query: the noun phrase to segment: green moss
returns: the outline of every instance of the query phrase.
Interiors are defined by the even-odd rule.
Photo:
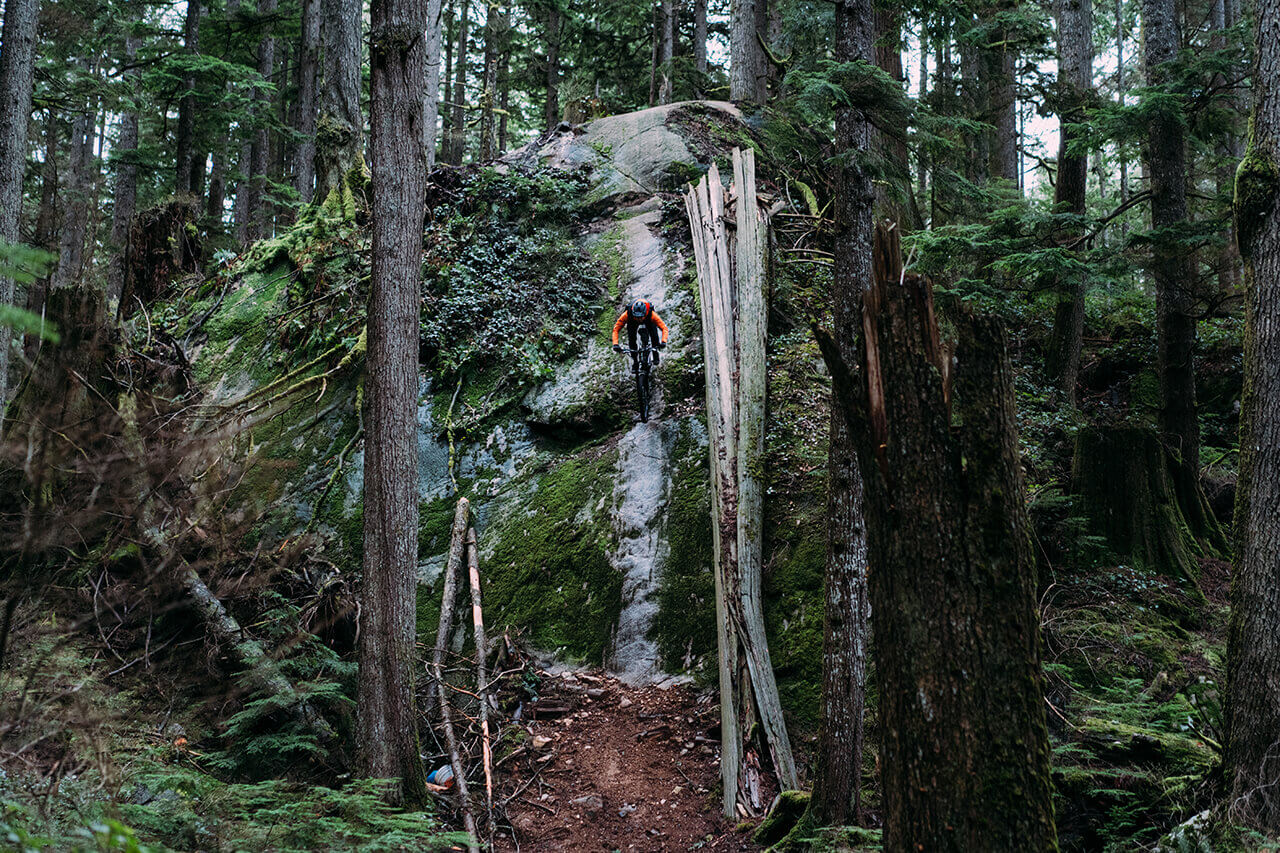
[[[649,635],[657,643],[664,667],[670,671],[682,671],[701,659],[713,658],[716,652],[713,563],[714,559],[711,519],[711,499],[707,450],[696,438],[689,421],[684,421],[671,455],[672,483],[666,530],[669,551],[657,593],[658,609]]]
[[[760,844],[771,845],[785,837],[798,823],[808,807],[810,795],[807,791],[784,791],[779,794],[778,802],[771,809],[754,833],[753,840]]]
[[[1276,151],[1275,139],[1257,140],[1256,129],[1251,118],[1249,132],[1249,143],[1246,153],[1237,168],[1235,179],[1234,213],[1240,251],[1247,261],[1253,248],[1254,238],[1273,211],[1280,186],[1280,171],[1275,162]]]
[[[482,535],[482,548],[492,548],[492,556],[486,560],[486,613],[492,613],[496,631],[508,626],[525,632],[537,648],[561,650],[570,657],[602,663],[621,609],[622,575],[608,561],[613,538],[603,506],[611,494],[616,456],[611,451],[591,450],[555,464],[534,477],[528,497],[519,501],[509,517],[500,520]]]

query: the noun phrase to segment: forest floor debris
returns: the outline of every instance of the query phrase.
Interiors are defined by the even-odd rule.
[[[740,830],[720,814],[718,762],[718,713],[714,698],[683,687],[631,687],[598,671],[545,675],[536,702],[529,708],[523,725],[528,733],[522,753],[507,766],[500,794],[510,826],[500,830],[495,840],[498,851],[666,851],[695,849],[725,851],[761,850],[749,837],[754,823]]]

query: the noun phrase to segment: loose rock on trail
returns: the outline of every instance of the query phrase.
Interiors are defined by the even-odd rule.
[[[747,830],[739,831],[720,814],[717,728],[719,715],[714,700],[684,687],[633,687],[600,672],[566,672],[560,675],[544,674],[538,701],[529,706],[524,724],[528,737],[505,764],[499,800],[508,799],[505,811],[510,824],[495,839],[497,851],[672,851],[677,850],[758,851]]]

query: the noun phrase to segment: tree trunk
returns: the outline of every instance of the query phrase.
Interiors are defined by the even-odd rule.
[[[192,170],[196,103],[194,73],[189,70],[184,74],[182,82],[184,93],[180,100],[175,142],[175,192],[182,194],[192,192],[191,177]],[[184,25],[184,51],[192,61],[199,53],[199,28],[201,8],[201,0],[188,0]]]
[[[1055,190],[1055,208],[1061,213],[1068,213],[1083,219],[1086,213],[1087,181],[1087,156],[1084,152],[1073,153],[1069,147],[1084,135],[1085,109],[1092,94],[1092,0],[1056,0],[1055,9],[1058,24],[1059,96],[1063,109],[1060,118],[1059,170]],[[1084,300],[1088,277],[1078,272],[1070,282],[1060,282],[1048,367],[1069,405],[1075,406],[1084,327]],[[1063,230],[1063,241],[1080,241],[1082,233],[1082,225]],[[1077,251],[1082,257],[1086,247],[1081,245]]]
[[[1185,144],[1183,127],[1176,111],[1158,110],[1151,117],[1147,148],[1148,167],[1150,175],[1152,227],[1158,232],[1153,243],[1153,275],[1156,288],[1158,364],[1161,404],[1159,421],[1163,437],[1179,460],[1178,484],[1180,491],[1199,487],[1199,434],[1193,358],[1197,323],[1191,312],[1195,303],[1190,259],[1187,248],[1168,235],[1187,221]],[[1181,44],[1175,0],[1143,0],[1144,60],[1148,85],[1162,89],[1169,79],[1164,65],[1174,60]]]
[[[989,121],[993,127],[989,144],[990,161],[988,171],[989,177],[1009,181],[1014,188],[1018,186],[1020,169],[1019,163],[1015,68],[1017,56],[1016,50],[1008,43],[1009,33],[1003,28],[998,28],[991,37],[996,44],[982,50],[982,64],[983,84],[989,100]],[[1006,10],[1002,4],[987,9],[993,15]]]
[[[416,584],[418,521],[416,426],[418,374],[419,293],[425,198],[425,160],[422,147],[422,97],[425,81],[427,8],[417,0],[373,0],[371,8],[371,49],[372,271],[368,317],[367,406],[365,450],[364,574],[360,624],[357,737],[362,772],[371,777],[401,778],[404,802],[416,804],[425,800],[425,775],[419,754],[414,697]]]
[[[298,91],[297,95],[295,129],[299,137],[294,153],[293,170],[296,190],[303,204],[309,204],[314,197],[316,142],[316,132],[319,107],[318,100],[318,86],[321,18],[320,11],[321,0],[303,0],[301,18],[301,38],[298,60]]]
[[[1280,637],[1277,593],[1280,589],[1280,375],[1275,366],[1280,363],[1280,0],[1258,0],[1256,11],[1255,63],[1252,80],[1254,104],[1248,148],[1236,174],[1235,213],[1239,248],[1245,263],[1245,370],[1242,406],[1240,475],[1235,515],[1237,565],[1231,589],[1232,613],[1227,656],[1226,736],[1224,766],[1231,820],[1253,826],[1272,836],[1280,832],[1280,801],[1273,784],[1280,774]]]
[[[712,484],[713,536],[720,693],[722,802],[726,816],[749,815],[761,807],[752,741],[742,742],[753,730],[750,720],[757,716],[782,789],[796,787],[795,769],[765,638],[760,597],[762,498],[756,481],[763,430],[764,355],[766,218],[760,214],[755,189],[753,152],[734,150],[737,241],[731,242],[727,225],[725,195],[716,167],[685,195],[698,271],[706,367],[707,413]]]
[[[860,785],[863,742],[868,632],[867,552],[862,483],[853,438],[833,398],[830,423],[828,511],[824,622],[822,703],[810,817],[815,826],[848,824],[852,803],[854,820],[860,820]],[[835,261],[832,295],[835,341],[846,364],[856,360],[862,291],[871,274],[872,211],[875,197],[871,174],[855,159],[848,159],[837,173]],[[836,8],[836,58],[838,62],[870,61],[874,57],[871,0],[844,0]],[[845,106],[836,115],[836,148],[840,151],[867,150],[873,131],[865,113]]]
[[[446,162],[461,166],[465,152],[465,115],[469,14],[470,0],[458,0],[457,15],[458,24],[457,33],[457,44],[454,57],[454,69],[453,100],[451,105]]]
[[[707,0],[694,0],[694,39],[693,50],[695,70],[699,76],[697,90],[701,97],[704,83],[702,76],[707,73],[707,41],[708,37],[707,18]]]
[[[58,147],[59,122],[51,111],[46,111],[44,119],[44,158],[41,170],[41,193],[40,204],[35,223],[34,245],[51,253],[56,252],[57,223],[59,218],[59,204]],[[41,315],[45,309],[45,299],[51,276],[47,273],[28,288],[27,299],[27,310]],[[27,334],[24,341],[24,353],[29,361],[34,361],[40,346],[39,335]]]
[[[441,64],[441,48],[443,36],[442,21],[442,0],[428,0],[427,11],[426,77],[424,86],[423,107],[423,147],[427,171],[434,169],[436,162],[436,151],[439,135]]]
[[[78,283],[84,271],[84,254],[91,214],[89,203],[93,188],[93,131],[96,108],[91,99],[73,119],[70,143],[69,176],[60,243],[58,265],[51,284],[52,289],[66,288]],[[89,63],[86,59],[83,63],[87,71]]]
[[[6,0],[0,48],[0,120],[0,239],[12,244],[18,241],[27,153],[27,145],[34,75],[34,50],[40,0]],[[9,327],[0,327],[0,423],[8,397],[8,376],[13,336]],[[14,300],[14,282],[10,279],[0,277],[0,306],[10,306]]]
[[[255,86],[253,92],[255,125],[252,134],[250,163],[248,207],[249,225],[249,240],[256,240],[269,235],[271,228],[271,206],[266,203],[266,194],[271,152],[269,122],[271,107],[270,97],[266,90]],[[269,82],[273,79],[275,62],[275,38],[268,33],[261,38],[257,50],[257,70],[263,81]],[[275,14],[278,0],[259,0],[257,10],[260,17],[267,19]],[[273,24],[267,23],[268,31]]]
[[[862,339],[856,369],[844,361],[834,338],[820,333],[822,352],[832,368],[836,400],[856,444],[864,480],[876,668],[880,693],[881,767],[885,849],[891,851],[1053,851],[1057,849],[1049,771],[1050,749],[1045,722],[1034,562],[1018,444],[1013,379],[1005,335],[998,322],[962,311],[954,318],[958,339],[953,356],[942,347],[928,281],[903,272],[897,231],[877,229],[871,287],[863,296]]]
[[[661,59],[662,27],[661,0],[655,0],[651,9],[651,26],[652,36],[651,43],[650,74],[648,98],[648,107],[657,106],[660,87],[660,69]]]
[[[498,103],[498,124],[496,146],[496,156],[500,156],[507,150],[509,135],[510,79],[511,45],[511,23],[509,13],[505,20],[506,30],[503,40],[497,79]]]
[[[676,10],[674,0],[661,0],[661,33],[659,63],[659,75],[660,81],[658,99],[659,104],[668,104],[672,102],[674,87],[673,74],[674,42],[676,22]]]
[[[732,0],[730,42],[730,99],[734,101],[759,102],[759,90],[757,76],[762,64],[760,55],[761,51],[756,30],[756,3],[764,0]]]
[[[360,106],[362,55],[361,40],[363,1],[359,0],[321,0],[324,80],[321,96],[321,108],[316,137],[316,198],[324,201],[362,161],[363,123]]]
[[[479,157],[482,162],[488,162],[495,157],[495,114],[498,68],[500,52],[500,43],[505,26],[503,22],[504,12],[502,4],[491,0],[487,8],[484,43],[484,61],[482,77],[482,91],[480,100]]]
[[[1153,431],[1140,428],[1082,427],[1077,433],[1072,472],[1072,493],[1077,496],[1079,508],[1089,523],[1090,532],[1105,539],[1108,549],[1120,560],[1193,585],[1198,575],[1197,556],[1202,552],[1181,511],[1171,474],[1175,463]]]
[[[237,246],[244,249],[250,241],[250,235],[252,215],[250,205],[252,182],[252,142],[246,138],[241,144],[237,164],[238,179],[236,185],[236,193],[233,212],[235,239]]]
[[[562,16],[558,6],[553,4],[548,11],[546,31],[546,65],[544,111],[544,128],[549,130],[557,126],[560,120],[559,90],[560,74],[560,47]]]
[[[119,133],[113,156],[116,161],[111,246],[113,254],[108,270],[107,291],[108,304],[118,303],[122,292],[128,247],[129,230],[136,206],[138,167],[136,161],[138,141],[138,115],[136,106],[121,114]],[[139,38],[130,32],[125,39],[124,63],[127,69],[125,75],[132,97],[137,98],[140,79],[140,68],[134,66]]]

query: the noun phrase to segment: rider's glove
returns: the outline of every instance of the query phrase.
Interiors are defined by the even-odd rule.
[[[620,344],[613,344],[612,348],[614,352],[620,353],[622,352],[622,348]]]
[[[665,349],[667,345],[667,342],[663,341],[662,341],[657,344],[658,349]]]

